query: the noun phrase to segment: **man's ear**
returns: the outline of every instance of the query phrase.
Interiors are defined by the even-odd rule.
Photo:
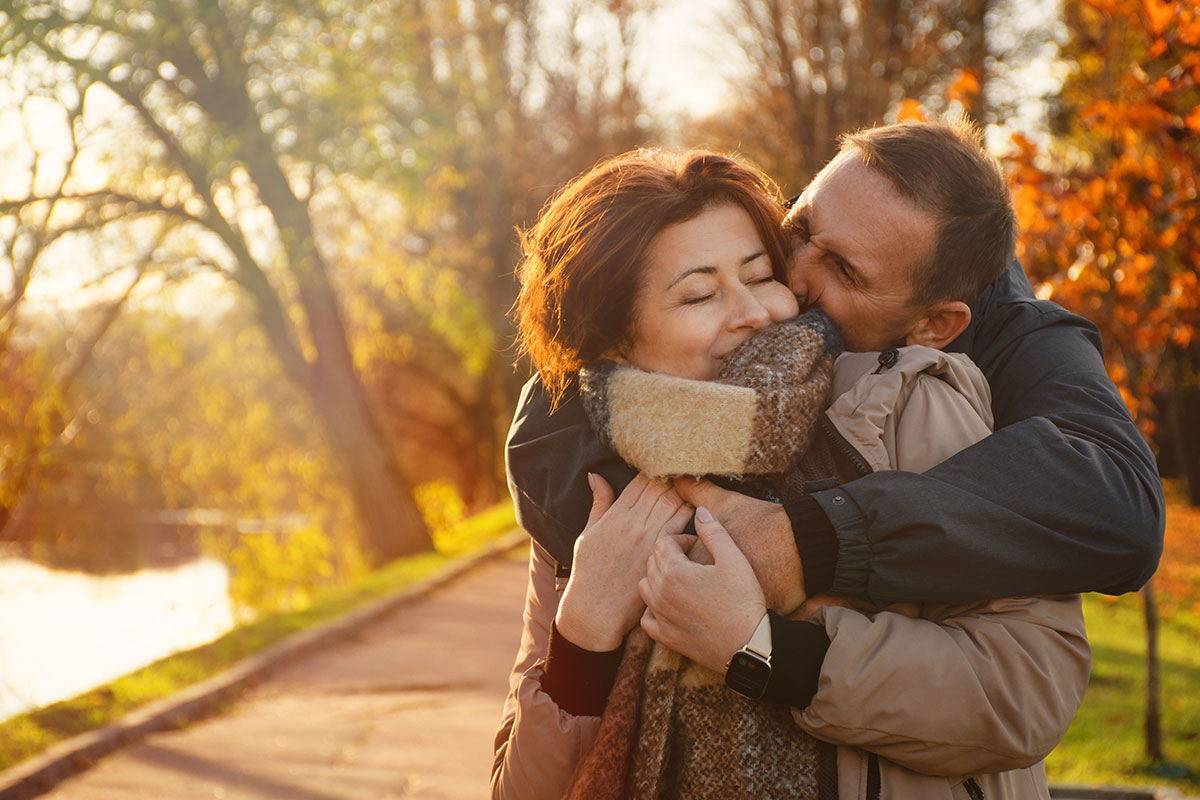
[[[970,306],[960,301],[945,301],[928,307],[916,321],[908,333],[905,341],[906,345],[921,345],[941,350],[966,329],[971,319]]]

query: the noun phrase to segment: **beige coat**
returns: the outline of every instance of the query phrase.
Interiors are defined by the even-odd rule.
[[[882,798],[969,799],[965,781],[973,778],[989,800],[1049,798],[1041,760],[1062,738],[1081,700],[1091,665],[1079,597],[1071,596],[1000,600],[957,607],[924,604],[920,619],[885,610],[871,615],[847,608],[827,607],[818,616],[831,640],[812,705],[794,713],[798,724],[816,737],[839,745],[838,774],[840,800],[866,799],[869,751],[879,755]],[[878,375],[869,374],[876,363],[873,354],[847,354],[838,360],[830,420],[875,469],[902,468],[920,472],[986,435],[990,427],[990,394],[983,376],[967,358],[924,348],[903,348],[897,365]],[[576,717],[561,711],[539,685],[550,629],[566,580],[555,581],[555,563],[536,544],[532,550],[522,638],[496,743],[491,795],[498,800],[561,798],[567,790],[578,759],[595,735],[600,717]]]

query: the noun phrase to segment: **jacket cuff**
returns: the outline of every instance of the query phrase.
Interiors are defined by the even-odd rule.
[[[836,532],[838,551],[833,581],[828,588],[828,594],[843,597],[862,597],[872,600],[867,590],[872,557],[870,544],[867,534],[867,519],[858,505],[843,487],[814,493],[811,497],[820,507]]]
[[[811,495],[805,495],[783,505],[789,518],[803,570],[805,594],[809,596],[828,592],[834,581],[837,565],[839,543],[835,529],[818,502]]]
[[[541,681],[542,688],[562,710],[575,716],[601,716],[614,682],[623,652],[623,645],[612,651],[598,652],[584,649],[567,640],[552,622],[544,672]]]
[[[767,611],[770,619],[772,641],[771,672],[764,697],[779,703],[798,708],[807,708],[816,693],[824,658],[832,642],[823,626],[804,621],[786,619],[773,611]]]

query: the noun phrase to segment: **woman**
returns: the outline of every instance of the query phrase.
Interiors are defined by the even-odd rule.
[[[795,301],[780,280],[784,274],[784,248],[778,232],[782,213],[770,184],[758,174],[721,156],[636,153],[613,159],[574,182],[549,204],[538,224],[526,238],[519,311],[523,342],[542,375],[531,387],[559,398],[573,389],[581,365],[605,357],[681,377],[708,380],[716,377],[729,354],[764,326],[795,315]],[[492,794],[499,797],[558,797],[564,795],[577,762],[594,740],[625,637],[644,610],[637,589],[656,539],[680,534],[691,512],[667,485],[638,475],[609,508],[613,495],[603,480],[588,476],[597,499],[585,529],[564,559],[561,541],[534,545],[523,639],[498,740]],[[1041,740],[1024,753],[986,754],[974,762],[996,769],[1032,764],[1045,752]],[[886,754],[927,768],[939,746],[932,730],[929,745],[914,751],[912,740]],[[725,632],[724,653],[738,649],[761,616],[761,608],[750,607],[739,629]],[[930,797],[970,791],[967,781],[942,779]],[[793,608],[800,596],[766,599],[772,608]],[[568,582],[556,565],[573,561]],[[537,482],[518,481],[513,491],[526,491]],[[901,767],[887,766],[884,775],[900,776]],[[839,731],[823,729],[822,736],[836,741]],[[913,626],[930,626],[927,620],[910,620]],[[862,709],[869,724],[872,709]],[[962,762],[957,753],[946,762]],[[909,709],[916,720],[922,709]]]

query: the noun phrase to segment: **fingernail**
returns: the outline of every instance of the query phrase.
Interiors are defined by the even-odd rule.
[[[587,480],[590,488],[594,491],[596,486],[595,481],[595,475],[589,471],[587,474]]]
[[[710,511],[704,506],[697,506],[695,514],[697,520],[704,523],[708,523],[713,521],[714,517]]]

